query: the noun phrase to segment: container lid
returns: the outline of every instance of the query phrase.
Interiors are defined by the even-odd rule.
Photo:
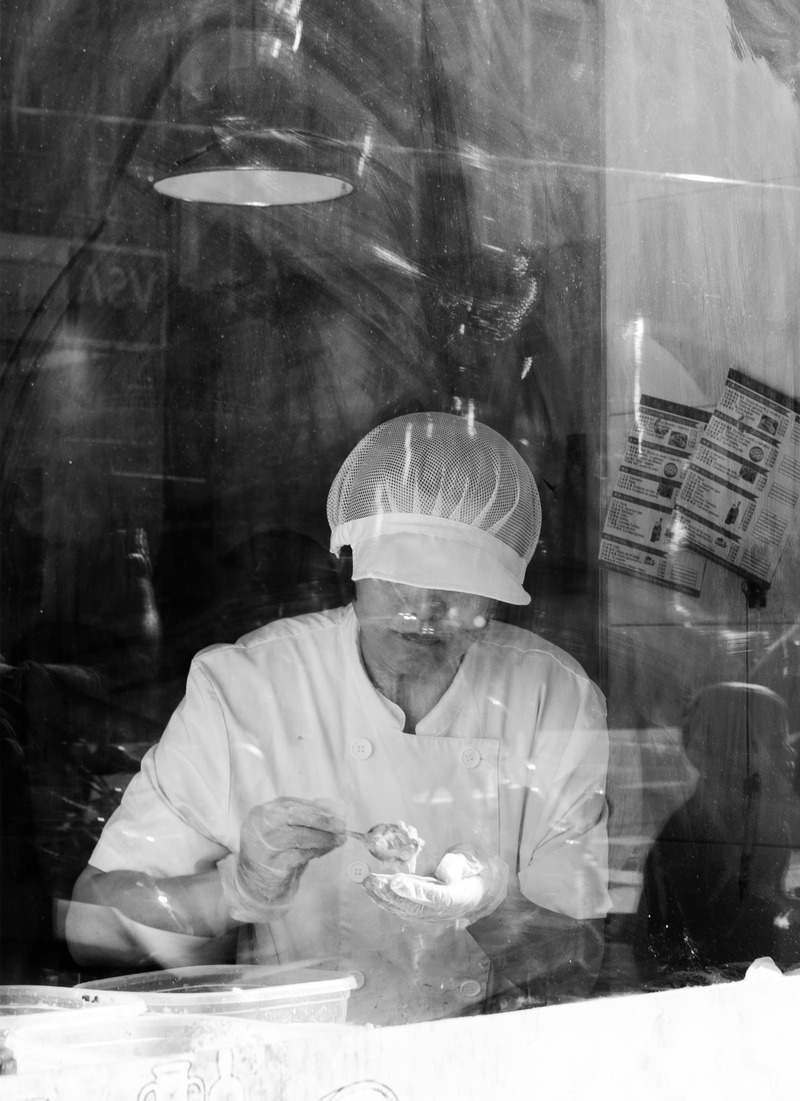
[[[8,1034],[5,1041],[21,1072],[71,1066],[125,1061],[131,1059],[177,1057],[228,1047],[283,1043],[314,1035],[330,1035],[348,1026],[342,1025],[316,1024],[274,1025],[266,1022],[214,1014],[171,1014],[147,1013],[141,1016],[113,1020],[105,1016],[99,1021],[94,1015],[70,1014],[68,1018],[51,1015],[18,1019],[17,1025]]]
[[[79,990],[118,991],[137,994],[150,1006],[167,1003],[201,1001],[206,1005],[252,1002],[264,1003],[269,1002],[301,1001],[305,999],[349,994],[358,984],[356,976],[349,972],[252,965],[199,965],[121,976],[80,984]]]
[[[55,1012],[59,1017],[86,1009],[105,1011],[114,1017],[139,1015],[147,1010],[146,1002],[132,992],[110,990],[96,991],[73,987],[64,987],[45,985],[0,985],[0,1033],[18,1025],[20,1019],[30,1016],[51,1015]]]

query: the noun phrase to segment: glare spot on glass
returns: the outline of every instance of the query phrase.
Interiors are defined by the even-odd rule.
[[[645,325],[643,317],[639,315],[634,324],[633,331],[634,343],[633,347],[634,353],[634,381],[633,394],[635,414],[638,424],[638,413],[641,397],[641,376],[643,361],[643,343],[645,332]],[[643,430],[639,424],[639,434],[641,442]]]
[[[532,356],[526,356],[523,361],[523,368],[521,374],[521,379],[525,379],[530,371],[532,366]]]
[[[296,20],[300,12],[303,0],[278,0],[276,7],[276,14],[281,14],[285,12],[287,19],[292,20]]]
[[[151,835],[147,835],[145,839],[149,842],[155,842],[155,837]]]
[[[243,751],[249,753],[260,759],[264,757],[263,751],[258,748],[254,746],[248,746],[246,745],[238,747]]]
[[[301,41],[303,25],[302,20],[298,20],[295,33],[295,38],[292,47],[293,52],[297,52]]]
[[[98,822],[103,823],[105,822],[105,818],[101,816],[97,816],[97,819],[96,819]]]
[[[485,616],[481,615],[476,615],[473,620],[473,624],[475,628],[481,630],[486,626],[487,621]]]
[[[160,893],[157,897],[157,901],[162,905],[167,906],[169,901],[166,895]]]
[[[468,402],[468,409],[467,414],[468,430],[471,436],[476,434],[475,426],[475,407],[474,402],[471,398]]]
[[[404,462],[402,479],[404,484],[409,476],[411,468],[412,427],[410,422],[406,427],[404,445]]]
[[[678,544],[684,541],[686,533],[686,526],[679,514],[675,514],[673,518],[672,531],[673,529],[673,543]]]
[[[485,170],[490,168],[491,164],[490,160],[482,150],[473,144],[467,143],[462,143],[459,150],[460,157],[463,159],[464,163],[480,170]]]
[[[422,276],[420,269],[415,265],[397,253],[383,246],[375,244],[372,248],[373,253],[381,260],[389,265],[398,269],[409,275]],[[357,173],[361,174],[363,165],[371,152],[372,141],[371,136],[367,135]]]
[[[363,145],[357,168],[357,176],[362,176],[371,153],[373,144],[372,140],[372,136],[369,131],[365,136]],[[374,251],[379,254],[384,252],[391,262],[404,269],[409,269],[416,271],[411,264],[396,255],[389,250],[385,249],[380,246],[375,246]]]

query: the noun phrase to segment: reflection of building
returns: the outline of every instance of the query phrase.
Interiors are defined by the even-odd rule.
[[[43,745],[48,808],[70,798],[79,824],[95,829],[117,747],[146,740],[180,692],[191,652],[275,617],[338,602],[342,594],[328,558],[324,507],[330,478],[355,441],[379,421],[412,408],[457,408],[506,432],[540,478],[547,531],[528,581],[534,602],[514,613],[573,652],[596,676],[599,665],[594,550],[602,431],[602,194],[597,185],[602,146],[598,7],[584,3],[500,5],[467,4],[457,25],[447,0],[415,5],[378,0],[305,4],[297,47],[315,62],[300,93],[330,123],[367,118],[369,139],[356,187],[345,203],[257,211],[167,202],[151,186],[187,135],[208,121],[175,122],[227,80],[250,77],[235,65],[239,4],[162,8],[68,0],[45,18],[38,0],[5,29],[10,48],[4,104],[0,262],[6,360],[2,416],[7,416],[2,651],[8,660],[79,666],[79,680],[44,688],[31,672],[40,699],[24,731]],[[134,604],[142,588],[128,544],[145,534],[153,558],[147,601]],[[58,779],[65,743],[92,766]],[[157,613],[163,630],[156,648],[136,632]],[[69,871],[87,834],[74,829]]]
[[[36,595],[41,623],[66,625],[77,613],[85,621],[114,599],[103,593],[102,545],[110,546],[114,530],[139,527],[155,536],[162,510],[163,365],[166,336],[166,286],[164,254],[148,248],[87,245],[63,239],[5,234],[0,236],[0,267],[8,327],[5,332],[9,363],[4,381],[5,446],[4,489],[4,537],[9,553],[6,564],[23,590]],[[15,652],[15,615],[6,607],[3,644],[6,654]]]
[[[165,317],[162,309],[166,288],[165,252],[125,245],[84,244],[80,241],[50,237],[0,233],[0,289],[4,322],[1,341],[11,347],[38,312],[45,308],[48,315],[47,336],[56,335],[60,344],[79,342],[94,348],[119,348],[135,352],[162,349],[165,343]],[[64,331],[58,334],[55,321],[79,318],[82,326],[74,332],[64,324]],[[44,344],[46,337],[35,327],[27,336]]]

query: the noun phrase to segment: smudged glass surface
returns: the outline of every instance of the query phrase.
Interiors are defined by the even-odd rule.
[[[289,3],[96,3],[92,0],[4,0],[2,96],[2,583],[3,907],[0,981],[68,985],[100,976],[71,960],[57,915],[129,781],[181,699],[192,654],[276,620],[346,604],[351,590],[328,552],[326,493],[341,462],[366,431],[397,414],[428,409],[474,416],[508,437],[532,469],[542,498],[543,534],[525,581],[532,603],[504,610],[502,617],[563,647],[604,690],[609,708],[609,914],[594,995],[736,978],[759,955],[800,966],[800,786],[796,774],[800,662],[797,531],[791,526],[767,587],[711,558],[694,593],[599,564],[602,533],[644,396],[712,415],[732,369],[781,394],[793,410],[797,395],[800,188],[799,19],[779,0],[604,0],[306,0]],[[153,184],[224,158],[324,172],[353,190],[319,203],[266,206],[174,201]]]

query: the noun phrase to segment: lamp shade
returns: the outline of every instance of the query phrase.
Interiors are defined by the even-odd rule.
[[[295,130],[256,130],[232,123],[225,131],[216,126],[217,140],[175,167],[175,171],[155,182],[154,188],[164,196],[185,201],[263,207],[327,201],[344,196],[353,191],[359,152],[354,146],[317,135]]]
[[[348,97],[338,76],[344,61],[336,51],[342,36],[333,36],[314,19],[301,18],[302,1],[253,0],[253,7],[232,6],[224,15],[216,8],[188,32],[172,61],[173,80],[169,96],[171,122],[191,140],[182,142],[153,185],[164,196],[185,201],[263,207],[329,201],[351,193],[370,145],[363,118],[349,108]]]

